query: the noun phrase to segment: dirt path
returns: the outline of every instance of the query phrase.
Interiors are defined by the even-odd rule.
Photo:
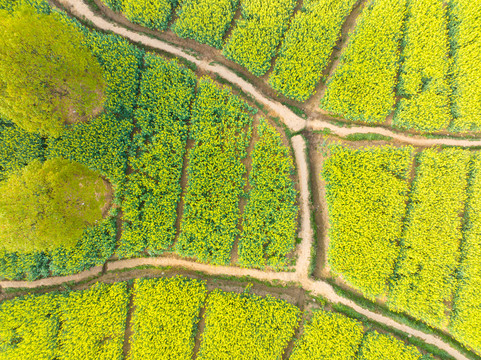
[[[342,137],[357,133],[374,133],[390,137],[398,141],[418,146],[448,145],[464,147],[477,146],[481,145],[481,139],[472,140],[454,139],[433,139],[416,136],[410,136],[381,127],[360,126],[342,127],[333,124],[321,117],[305,119],[298,116],[288,108],[280,103],[266,97],[253,85],[222,65],[211,63],[207,60],[200,60],[177,47],[160,40],[143,35],[109,22],[93,13],[85,2],[81,0],[57,0],[74,15],[92,22],[98,28],[107,31],[111,31],[134,42],[169,53],[175,56],[181,57],[195,64],[204,71],[217,74],[226,80],[236,85],[262,103],[268,107],[279,116],[292,132],[297,132],[306,128],[313,130],[329,129],[335,134]]]
[[[248,276],[265,281],[288,283],[300,283],[304,289],[315,295],[323,296],[331,302],[343,304],[375,321],[400,330],[417,337],[444,350],[457,359],[467,360],[466,357],[436,337],[411,328],[386,317],[365,309],[351,301],[336,294],[332,286],[323,281],[315,281],[308,278],[311,246],[313,241],[309,207],[309,173],[306,155],[306,144],[302,136],[296,135],[292,140],[300,181],[301,223],[300,236],[302,241],[299,247],[297,263],[295,272],[274,272],[228,266],[215,266],[186,260],[167,257],[159,258],[145,258],[120,260],[107,263],[106,271],[127,269],[145,265],[177,267],[213,275],[226,275],[240,277]],[[322,120],[304,120],[283,105],[265,97],[251,84],[241,78],[223,66],[199,60],[176,47],[159,40],[142,35],[110,23],[94,14],[85,3],[80,0],[58,0],[72,13],[93,23],[98,28],[116,33],[135,42],[167,52],[190,61],[206,71],[216,73],[230,82],[235,84],[277,113],[291,130],[296,132],[305,128],[318,129],[328,128],[334,133],[340,136],[356,133],[377,133],[416,145],[425,146],[440,144],[463,146],[470,146],[481,144],[481,140],[473,141],[464,140],[428,139],[409,137],[383,128],[367,127],[342,128]],[[101,267],[97,267],[87,271],[73,276],[49,278],[32,282],[16,281],[6,281],[0,282],[0,287],[21,288],[32,288],[42,286],[58,285],[70,281],[80,281],[101,273]]]
[[[309,192],[309,175],[308,164],[306,154],[307,149],[305,141],[301,135],[297,135],[291,139],[298,173],[300,192],[300,208],[301,224],[299,236],[302,240],[301,243],[298,247],[298,257],[296,265],[296,273],[300,275],[303,278],[307,278],[309,274],[310,256],[313,237],[310,215]]]

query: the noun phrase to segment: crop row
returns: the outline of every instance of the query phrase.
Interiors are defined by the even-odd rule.
[[[97,284],[86,290],[67,293],[46,294],[39,296],[29,296],[0,303],[0,334],[2,334],[2,343],[0,347],[0,360],[19,360],[30,359],[47,360],[56,358],[64,360],[77,359],[95,360],[102,359],[109,360],[122,359],[124,334],[127,314],[128,296],[126,283],[118,283],[111,285]]]
[[[327,196],[331,226],[329,232],[330,243],[328,259],[334,273],[339,275],[370,298],[387,296],[387,303],[392,310],[406,313],[432,326],[443,327],[449,326],[454,336],[477,351],[481,351],[481,333],[479,324],[479,287],[481,283],[479,262],[480,250],[478,222],[480,174],[481,161],[478,153],[455,148],[440,149],[436,148],[422,150],[415,158],[417,166],[413,183],[409,185],[409,175],[413,160],[413,149],[408,147],[400,148],[385,147],[358,149],[354,150],[337,145],[330,148],[331,155],[325,163],[323,175],[327,182]]]
[[[207,291],[206,281],[176,276],[169,278],[135,279],[130,290],[125,282],[110,284],[98,283],[85,290],[25,296],[0,303],[0,332],[2,339],[0,346],[0,360],[48,359],[123,359],[125,355],[128,360],[146,359],[190,359],[194,351],[194,340],[197,334],[199,343],[197,358],[204,360],[211,359],[269,360],[282,358],[300,323],[302,313],[297,306],[269,295],[262,297],[251,293],[246,289],[243,293],[227,292],[217,289]],[[418,350],[389,335],[371,331],[366,332],[362,323],[343,314],[321,309],[307,312],[302,332],[294,343],[292,354],[289,358],[293,360],[308,359],[358,360],[393,359],[419,360],[422,356]],[[130,328],[126,329],[128,312],[131,312]],[[202,307],[204,328],[199,327]]]
[[[357,0],[311,0],[304,2],[303,9],[295,15],[282,43],[272,72],[269,78],[270,85],[277,91],[290,98],[300,101],[305,101],[314,94],[316,84],[319,82],[322,73],[328,64],[331,54],[340,34],[342,24]]]
[[[331,155],[324,165],[323,175],[327,182],[327,200],[329,209],[330,233],[329,261],[334,272],[341,274],[351,283],[370,296],[384,294],[387,290],[387,282],[392,273],[400,250],[398,242],[402,234],[403,219],[405,215],[409,187],[408,180],[413,154],[413,148],[375,147],[363,150],[354,150],[341,146],[331,148]]]
[[[408,12],[402,53],[403,59],[398,87],[398,93],[401,97],[398,103],[393,121],[394,126],[425,131],[434,131],[447,128],[451,120],[450,93],[450,85],[448,81],[448,73],[450,66],[447,24],[446,10],[442,0],[417,0],[408,2]]]
[[[399,67],[399,43],[401,39],[403,24],[406,12],[406,0],[371,0],[363,11],[346,49],[343,53],[338,67],[329,81],[324,95],[321,101],[321,108],[337,114],[342,114],[347,120],[374,123],[383,122],[392,110],[395,104],[395,89]]]
[[[123,257],[138,255],[147,248],[152,253],[159,253],[172,245],[175,235],[176,212],[181,190],[180,181],[188,131],[187,121],[190,116],[190,104],[193,97],[196,79],[193,73],[174,62],[169,62],[157,56],[147,54],[140,84],[140,94],[138,100],[138,106],[135,112],[136,125],[140,131],[134,135],[132,146],[132,154],[129,158],[129,164],[133,172],[127,175],[127,180],[122,190],[123,198],[122,205],[124,225],[119,247],[117,253]]]
[[[481,0],[449,0],[450,16],[450,31],[452,38],[453,56],[454,62],[453,73],[454,84],[452,97],[454,118],[452,126],[453,130],[461,131],[481,129],[481,78],[477,75],[481,73],[481,63],[479,60],[481,56],[481,18],[478,10],[481,5]]]
[[[202,78],[198,84],[197,93],[192,109],[190,136],[194,141],[194,145],[188,154],[187,187],[184,199],[184,211],[181,223],[181,232],[175,248],[181,255],[194,256],[201,261],[209,261],[219,264],[229,263],[231,250],[238,232],[237,225],[240,219],[239,198],[244,192],[246,168],[241,160],[247,156],[247,147],[250,141],[252,122],[248,106],[238,98],[232,95],[227,88],[221,89],[209,78]]]
[[[283,144],[279,133],[264,120],[257,128],[259,139],[255,145],[252,155],[252,168],[249,179],[250,189],[247,202],[243,216],[243,231],[239,239],[239,261],[242,265],[262,267],[266,265],[278,268],[288,265],[288,260],[286,256],[294,250],[296,235],[298,207],[296,205],[296,191],[291,177],[294,172],[293,160],[289,153],[289,149]]]
[[[226,32],[230,26],[234,16],[239,0],[182,0],[177,11],[178,20],[173,24],[172,29],[175,33],[181,37],[194,39],[198,42],[210,45],[219,49],[224,45],[223,39]]]
[[[430,324],[440,326],[445,316],[445,302],[450,300],[456,287],[455,272],[458,266],[462,236],[462,215],[465,205],[468,168],[471,153],[458,149],[447,149],[440,152],[432,149],[426,149],[420,155],[406,220],[406,227],[401,242],[401,252],[396,268],[390,294],[390,306],[395,309],[406,311],[418,318],[422,318]]]

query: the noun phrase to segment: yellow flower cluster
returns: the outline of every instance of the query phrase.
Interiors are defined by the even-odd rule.
[[[450,66],[446,8],[441,0],[417,0],[408,2],[408,14],[404,44],[402,55],[404,60],[401,68],[400,81],[398,87],[401,98],[398,104],[394,118],[393,123],[396,126],[424,131],[442,130],[447,128],[451,120],[450,95],[450,85],[448,81],[448,74]]]
[[[59,336],[59,359],[66,360],[121,360],[123,356],[123,344],[129,298],[126,283],[117,283],[110,285],[102,283],[97,284],[84,291],[71,292],[61,303],[60,310],[60,319],[62,326]]]
[[[230,360],[234,359],[251,360],[266,360],[281,359],[284,350],[294,333],[294,329],[298,326],[300,311],[296,306],[269,296],[263,298],[255,295],[231,293],[215,290],[208,296],[205,317],[205,329],[202,336],[198,360]]]
[[[365,7],[347,47],[341,58],[340,64],[327,84],[326,92],[321,101],[321,108],[340,115],[351,121],[361,121],[369,123],[378,123],[383,122],[392,110],[395,103],[395,96],[394,89],[396,85],[400,59],[399,46],[402,35],[402,28],[406,12],[406,0],[370,0]]]
[[[202,43],[210,45],[219,49],[223,46],[223,39],[224,35],[230,26],[236,10],[239,0],[181,0],[177,13],[178,18],[171,29],[179,36],[185,38],[190,38]]]
[[[194,337],[199,319],[200,309],[203,305],[206,297],[206,288],[205,281],[200,281],[179,276],[172,278],[148,279],[139,279],[135,281],[133,292],[133,303],[135,310],[133,317],[133,334],[130,340],[131,349],[127,359],[131,360],[178,359],[191,359],[194,346]]]
[[[252,154],[252,168],[249,180],[251,187],[243,216],[243,231],[239,239],[239,263],[245,266],[263,267],[267,265],[278,268],[288,265],[287,255],[294,249],[296,236],[298,209],[296,202],[297,193],[291,176],[294,172],[293,160],[289,153],[289,149],[283,144],[279,133],[262,118],[257,130],[259,137]]]
[[[273,88],[289,98],[301,101],[305,101],[314,94],[316,85],[319,81],[322,73],[328,64],[333,49],[340,34],[342,24],[357,0],[311,0],[304,2],[304,7],[293,19],[283,41],[272,73],[269,78],[269,83]]]
[[[379,333],[375,331],[366,335],[362,343],[359,355],[357,359],[362,360],[420,360],[422,356],[418,349],[412,346],[407,345],[390,335],[379,334]]]
[[[460,278],[453,306],[453,316],[451,320],[450,329],[454,336],[466,345],[471,347],[481,355],[481,299],[480,295],[481,283],[481,168],[481,156],[478,152],[473,158],[472,162],[473,166],[473,171],[470,183],[468,187],[468,194],[469,198],[467,206],[466,223],[464,229],[464,237],[462,249],[462,258],[459,272]]]
[[[28,359],[45,360],[49,360],[57,358],[57,338],[60,326],[59,315],[59,303],[61,296],[54,294],[45,294],[40,296],[29,296],[8,301],[5,301],[0,304],[0,360],[24,360]]]
[[[296,2],[295,0],[241,0],[242,18],[237,21],[236,25],[223,50],[223,55],[243,66],[252,73],[257,76],[262,76],[267,72],[271,65],[270,61],[275,55],[276,49],[282,37],[288,26],[288,21],[293,12]]]
[[[458,131],[479,130],[481,127],[481,78],[479,75],[481,72],[481,40],[481,18],[478,13],[481,6],[481,0],[458,0],[449,2],[452,16],[455,21],[451,21],[451,30],[453,34],[454,52],[454,86],[453,101],[455,117],[453,124],[453,129]]]
[[[176,5],[176,0],[121,0],[121,6],[123,14],[132,22],[153,29],[162,31],[166,29],[170,20],[172,11],[173,11]]]
[[[356,150],[341,146],[331,146],[331,157],[324,164],[323,174],[327,183],[327,199],[329,210],[330,232],[329,261],[334,272],[338,273],[368,296],[376,296],[386,293],[388,280],[392,274],[399,251],[398,242],[401,236],[408,197],[409,185],[407,179],[413,159],[413,147],[394,148],[390,146],[368,148]]]
[[[441,326],[445,319],[447,310],[445,302],[451,300],[457,284],[456,271],[459,263],[462,234],[462,219],[460,215],[464,210],[467,195],[466,191],[470,157],[470,152],[461,149],[451,148],[443,150],[433,148],[424,150],[419,156],[416,177],[412,190],[405,228],[401,242],[402,249],[389,296],[390,307],[398,311],[403,311],[432,325]]]
[[[304,325],[303,335],[296,343],[292,354],[289,360],[322,360],[326,359],[333,360],[356,360],[358,350],[364,335],[364,332],[362,324],[341,314],[322,310],[318,310],[310,321]]]

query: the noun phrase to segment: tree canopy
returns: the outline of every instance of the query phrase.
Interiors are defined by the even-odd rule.
[[[76,26],[66,23],[58,13],[39,14],[31,6],[22,5],[12,14],[5,10],[0,10],[0,113],[24,129],[44,135],[58,136],[64,131],[64,125],[84,120],[101,108],[105,86],[101,67],[96,59],[84,43],[84,35]]]
[[[36,159],[20,171],[11,175],[8,179],[0,183],[0,247],[10,251],[28,252],[34,250],[49,250],[62,245],[68,247],[75,245],[81,237],[84,228],[97,222],[102,219],[102,209],[107,203],[107,198],[110,193],[109,187],[104,181],[99,174],[78,163],[62,159],[52,159],[42,163]]]

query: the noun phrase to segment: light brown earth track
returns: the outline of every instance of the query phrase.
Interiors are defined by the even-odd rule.
[[[310,221],[309,186],[309,173],[306,155],[306,144],[302,136],[296,135],[291,139],[299,175],[301,222],[299,237],[303,240],[299,246],[296,272],[274,272],[228,266],[216,266],[170,257],[166,257],[131,259],[107,262],[106,271],[133,268],[144,265],[177,267],[213,275],[225,275],[239,277],[249,276],[260,280],[287,283],[298,283],[313,295],[323,296],[333,303],[338,303],[349,307],[372,320],[414,336],[445,351],[458,360],[468,360],[468,358],[436,336],[428,334],[397,322],[390,318],[365,309],[348,299],[339,296],[329,283],[308,278],[311,247],[313,242],[312,229]],[[329,129],[335,134],[343,137],[355,133],[375,133],[390,137],[396,140],[418,146],[449,145],[464,147],[481,145],[481,140],[435,139],[408,136],[380,127],[353,126],[349,128],[340,127],[321,119],[302,119],[285,106],[266,97],[252,85],[225,67],[217,64],[212,65],[206,60],[201,61],[180,49],[165,42],[142,35],[113,24],[94,14],[86,4],[80,0],[58,0],[70,12],[77,17],[85,19],[101,30],[111,31],[132,41],[188,60],[207,72],[214,73],[234,84],[276,113],[292,132],[296,132],[306,129],[316,130]],[[56,285],[71,281],[78,282],[98,274],[102,271],[98,267],[72,276],[48,278],[31,282],[21,281],[1,281],[0,288],[31,288]]]

